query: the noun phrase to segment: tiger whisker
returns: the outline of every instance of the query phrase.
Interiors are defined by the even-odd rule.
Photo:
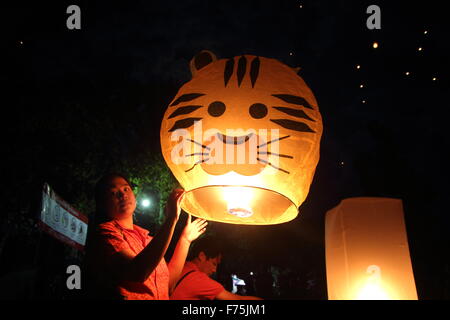
[[[185,155],[185,157],[200,155],[209,155],[209,153],[191,153],[193,154]]]
[[[291,136],[287,135],[289,136],[286,136],[272,140],[270,141],[257,146],[258,150],[261,147],[265,146],[272,143],[273,142],[279,141],[285,139],[285,138],[289,138]]]
[[[257,154],[263,154],[272,155],[280,157],[288,158],[293,159],[293,156],[283,154],[279,154],[270,152],[259,152],[258,150]]]
[[[184,172],[188,172],[190,171],[198,164],[205,162],[209,160],[209,158],[205,159],[198,161],[189,169]]]
[[[202,144],[191,139],[187,139],[187,140],[196,144],[202,147],[203,148],[208,149],[206,150],[210,150],[210,148],[204,145],[202,145]]]
[[[271,163],[265,160],[258,158],[256,159],[259,161],[265,163],[271,166],[276,169],[288,174],[289,174],[291,173],[281,168],[275,166]]]

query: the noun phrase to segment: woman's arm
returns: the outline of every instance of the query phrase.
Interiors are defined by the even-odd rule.
[[[112,268],[112,272],[121,280],[144,282],[149,276],[160,262],[164,255],[167,249],[173,234],[180,212],[180,208],[179,204],[183,194],[183,190],[174,190],[169,197],[166,207],[166,220],[159,231],[152,240],[136,257],[130,249],[124,249],[116,254],[110,266]]]
[[[202,234],[204,233],[206,229],[207,221],[202,219],[196,219],[193,223],[191,220],[191,215],[188,214],[186,225],[179,239],[171,259],[168,264],[169,274],[169,292],[171,293],[182,272],[191,242],[198,238]]]

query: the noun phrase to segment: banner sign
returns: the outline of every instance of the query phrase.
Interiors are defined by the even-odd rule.
[[[79,250],[83,250],[86,241],[88,226],[88,218],[72,207],[54,192],[46,182],[43,188],[42,204],[39,224],[42,229],[54,237],[63,242],[74,247]]]

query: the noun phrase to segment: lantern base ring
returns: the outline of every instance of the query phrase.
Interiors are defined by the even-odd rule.
[[[244,185],[209,185],[186,191],[181,201],[181,208],[185,211],[192,215],[206,220],[226,223],[254,225],[269,225],[283,223],[293,220],[298,215],[298,209],[294,202],[285,196],[275,191],[259,187]]]

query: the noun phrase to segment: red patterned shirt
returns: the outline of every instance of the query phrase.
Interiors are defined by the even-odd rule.
[[[147,245],[151,241],[152,237],[148,235],[148,231],[134,224],[132,229],[127,229],[121,226],[118,222],[113,220],[99,225],[95,233],[95,245],[91,252],[91,258],[95,259],[95,269],[98,276],[97,281],[105,285],[116,294],[120,295],[122,299],[129,300],[168,300],[169,272],[164,257],[160,262],[145,282],[121,281],[116,281],[109,271],[109,267],[112,256],[123,249],[129,249],[136,255],[140,253]]]

